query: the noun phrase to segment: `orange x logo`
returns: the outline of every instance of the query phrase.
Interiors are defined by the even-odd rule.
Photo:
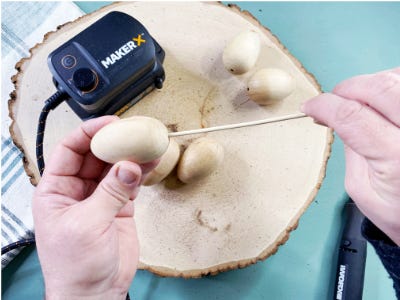
[[[141,43],[145,43],[147,41],[143,39],[142,38],[141,34],[139,34],[137,38],[133,38],[133,42],[134,40],[137,44],[138,47],[139,45],[140,47]]]

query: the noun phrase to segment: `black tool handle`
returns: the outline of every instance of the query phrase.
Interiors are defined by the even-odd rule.
[[[361,225],[364,219],[363,215],[352,200],[351,200],[345,204],[345,212],[347,217],[345,225],[343,230],[342,237],[339,248],[338,265],[336,273],[336,277],[334,295],[333,299],[338,300],[362,300],[366,257],[367,252],[366,249],[367,245],[365,240],[361,233]]]

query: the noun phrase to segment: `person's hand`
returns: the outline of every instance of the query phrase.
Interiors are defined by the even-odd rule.
[[[400,245],[400,68],[374,74],[358,76],[344,81],[335,87],[332,94],[323,94],[312,99],[304,104],[302,110],[308,115],[315,119],[317,123],[324,124],[334,129],[345,144],[346,169],[345,186],[348,193],[363,213],[369,219],[398,245]]]
[[[79,128],[63,140],[56,148],[47,164],[43,175],[36,189],[33,200],[33,212],[37,249],[45,281],[46,299],[125,299],[128,290],[135,273],[138,262],[138,244],[135,223],[133,218],[134,210],[133,202],[138,192],[142,175],[150,171],[157,162],[140,165],[123,160],[112,166],[97,159],[90,151],[90,141],[94,134],[105,125],[119,118],[114,116],[108,116],[84,122]]]

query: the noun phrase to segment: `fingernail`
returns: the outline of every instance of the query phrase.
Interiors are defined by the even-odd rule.
[[[138,175],[134,172],[128,168],[120,165],[117,171],[117,176],[120,181],[126,184],[130,185],[138,181]]]

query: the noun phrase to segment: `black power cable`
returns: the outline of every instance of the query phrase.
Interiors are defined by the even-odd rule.
[[[50,98],[45,101],[45,104],[40,114],[38,124],[37,130],[36,145],[36,155],[37,163],[40,175],[43,173],[45,166],[43,155],[43,142],[46,123],[47,117],[50,111],[55,109],[61,103],[68,98],[68,95],[62,92],[58,91],[57,92],[50,97]]]
[[[3,255],[15,249],[22,247],[31,245],[35,243],[35,239],[34,238],[31,238],[27,239],[23,239],[5,246],[1,248],[1,255]]]

